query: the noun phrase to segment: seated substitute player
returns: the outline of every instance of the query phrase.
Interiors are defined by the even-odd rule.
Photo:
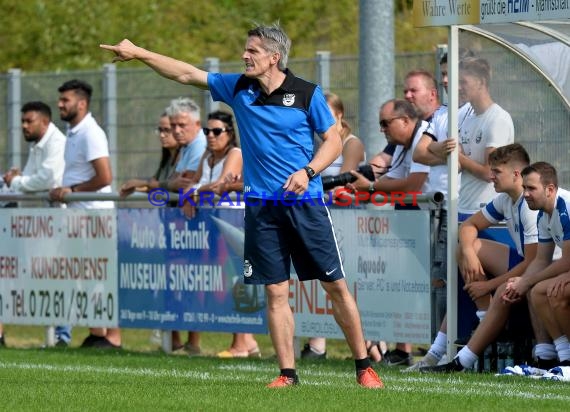
[[[525,201],[521,172],[530,162],[526,151],[519,143],[496,148],[488,157],[491,170],[491,177],[495,189],[499,194],[479,212],[473,215],[460,226],[459,243],[457,251],[459,267],[466,284],[465,289],[473,300],[486,308],[491,300],[491,293],[496,290],[503,290],[508,280],[523,273],[536,256],[538,231],[536,226],[537,211],[531,210]],[[488,317],[480,325],[467,345],[462,351],[468,354],[470,368],[478,356],[499,334],[507,321],[511,305],[506,305],[498,299],[494,299]],[[446,319],[444,319],[439,332],[433,344],[423,359],[407,371],[418,370],[425,371],[427,367],[436,365],[446,351]],[[505,221],[510,235],[516,246],[516,250],[496,241],[478,238],[479,232],[503,220]]]
[[[525,200],[531,210],[538,210],[538,244],[536,256],[528,266],[522,276],[512,278],[498,288],[492,301],[487,314],[466,346],[462,348],[452,362],[443,365],[421,368],[420,372],[451,372],[460,371],[473,366],[478,356],[496,337],[506,322],[511,305],[519,302],[524,298],[534,285],[543,280],[549,279],[570,270],[570,222],[567,217],[570,204],[570,193],[563,189],[558,188],[556,170],[547,162],[537,162],[523,169],[522,174]],[[534,353],[537,360],[537,366],[542,369],[548,369],[556,365],[556,349],[544,327],[533,313],[531,305],[531,320],[537,344],[534,348]],[[562,248],[562,258],[553,261],[555,246]]]

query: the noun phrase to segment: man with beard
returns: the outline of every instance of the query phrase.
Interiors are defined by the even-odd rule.
[[[27,162],[22,172],[14,167],[4,174],[3,178],[5,183],[12,191],[26,193],[46,191],[61,185],[64,166],[65,135],[51,122],[51,110],[48,105],[40,101],[33,101],[23,105],[21,111],[21,123],[23,136],[27,142],[31,143]],[[57,327],[55,332],[56,346],[67,346],[71,338],[68,327]],[[5,341],[0,326],[0,342]]]
[[[93,88],[86,82],[74,79],[66,82],[58,88],[59,94],[58,107],[61,119],[68,122],[67,137],[65,149],[65,167],[63,176],[62,187],[58,187],[50,191],[50,199],[63,202],[65,195],[74,192],[92,192],[107,193],[111,192],[112,175],[109,158],[108,142],[104,131],[97,123],[89,110],[89,106]],[[90,334],[83,343],[81,347],[120,348],[121,344],[120,332],[118,328],[90,328]],[[88,209],[100,209],[113,208],[115,203],[107,201],[75,201],[67,203],[69,208]]]
[[[47,191],[61,184],[64,167],[64,159],[65,137],[62,133],[51,121],[51,110],[48,105],[39,101],[25,103],[21,110],[22,115],[21,119],[22,131],[25,140],[31,144],[28,159],[22,172],[17,168],[12,168],[3,175],[5,183],[15,192],[30,192]]]

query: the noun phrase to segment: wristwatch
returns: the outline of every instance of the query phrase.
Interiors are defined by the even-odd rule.
[[[307,165],[308,166],[304,166],[303,168],[305,171],[309,179],[313,179],[316,175],[316,172],[311,167]]]
[[[374,183],[376,182],[372,181],[369,184],[368,192],[372,194],[373,193],[375,192]]]

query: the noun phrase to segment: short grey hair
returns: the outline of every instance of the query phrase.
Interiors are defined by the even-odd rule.
[[[259,37],[262,41],[264,49],[272,53],[279,53],[280,57],[278,64],[278,68],[283,72],[287,67],[288,57],[291,45],[291,41],[287,35],[277,22],[269,26],[260,25],[248,31],[248,37],[253,37],[251,36]]]
[[[200,114],[200,108],[196,102],[192,99],[187,97],[181,97],[171,100],[170,105],[165,109],[166,114],[170,117],[178,115],[182,113],[186,113],[193,117],[194,119],[199,121],[201,119]]]

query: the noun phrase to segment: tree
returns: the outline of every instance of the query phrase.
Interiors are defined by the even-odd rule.
[[[167,1],[153,0],[57,0],[2,0],[0,20],[0,72],[16,67],[29,71],[58,71],[78,69],[97,69],[110,60],[108,54],[98,48],[99,43],[114,43],[128,37],[142,46],[195,63],[201,63],[205,57],[215,56],[224,61],[236,61],[246,41],[243,34],[257,22],[270,23],[279,20],[293,41],[292,58],[312,58],[317,50],[328,50],[337,55],[354,55],[358,53],[358,2],[354,0],[205,0],[171,0]],[[411,0],[397,0],[396,48],[403,51],[430,50],[436,43],[445,41],[445,32],[440,29],[416,29],[411,25]]]

